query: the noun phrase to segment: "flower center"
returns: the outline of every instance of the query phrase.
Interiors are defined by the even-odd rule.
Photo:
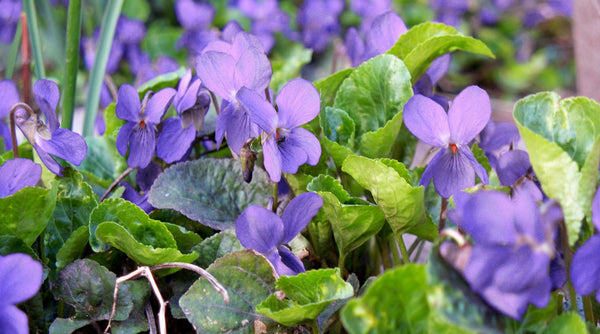
[[[453,153],[456,154],[458,149],[456,144],[452,143],[449,144],[449,145]]]
[[[147,123],[143,120],[140,121],[140,126],[141,128],[145,128],[146,124]]]

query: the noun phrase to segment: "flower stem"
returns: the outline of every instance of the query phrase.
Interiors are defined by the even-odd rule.
[[[22,29],[21,24],[17,24],[17,29],[15,33],[14,38],[10,50],[8,63],[6,69],[6,78],[12,79],[16,65],[17,57],[22,34]]]
[[[100,93],[108,59],[117,22],[124,0],[109,0],[107,4],[102,22],[100,35],[95,59],[91,74],[88,98],[86,102],[86,107],[83,131],[84,137],[93,135],[95,120],[98,112],[98,108]]]
[[[402,235],[401,234],[399,238],[395,238],[395,240],[400,249],[402,255],[403,261],[404,264],[408,264],[412,261],[410,261],[410,257],[408,252],[404,241],[402,237]]]
[[[28,111],[30,115],[33,115],[33,111],[30,106],[24,103],[18,102],[20,103],[17,103],[11,108],[10,113],[10,121],[11,139],[13,150],[13,157],[18,159],[19,155],[16,135],[15,113],[16,109],[21,108],[22,108]]]
[[[442,231],[444,229],[447,215],[448,199],[442,197],[440,213],[438,229],[438,231]]]
[[[596,324],[596,320],[594,316],[593,308],[591,299],[593,295],[589,295],[582,298],[584,310],[585,320],[593,324]]]
[[[37,19],[34,2],[33,0],[23,0],[23,9],[27,16],[28,24],[28,33],[31,38],[31,44],[34,57],[35,61],[35,72],[38,80],[45,77],[45,73],[42,53],[42,49],[39,34]],[[23,35],[26,35],[26,31],[23,29]]]
[[[75,102],[76,86],[77,73],[79,56],[79,46],[81,31],[81,13],[82,11],[81,0],[70,0],[68,8],[67,29],[66,36],[65,65],[65,70],[63,86],[63,111],[61,121],[62,128],[72,129],[74,106]]]
[[[279,204],[278,199],[278,184],[279,183],[275,182],[273,184],[273,190],[272,194],[273,198],[273,204],[272,211],[275,213],[277,213],[277,209]]]
[[[564,256],[566,273],[570,273],[570,269],[572,261],[573,255],[570,248],[569,244],[567,231],[566,224],[563,219],[559,226],[560,240],[562,245]],[[577,307],[577,295],[571,280],[569,276],[566,283],[569,295],[569,299],[571,304],[571,310],[576,313],[578,312]]]
[[[100,199],[100,202],[107,198],[110,193],[118,184],[121,181],[130,173],[135,169],[130,167],[124,171],[107,189]]]
[[[27,21],[27,17],[25,13],[21,13],[22,37],[22,41],[21,45],[22,49],[22,70],[23,92],[23,101],[26,103],[30,103],[31,91],[31,83],[30,52],[29,37]]]

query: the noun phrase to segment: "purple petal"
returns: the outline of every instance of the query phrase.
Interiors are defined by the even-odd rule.
[[[281,218],[271,211],[259,206],[254,205],[245,209],[237,219],[235,228],[237,238],[244,247],[253,249],[261,253],[265,254],[274,249],[283,240],[284,228]]]
[[[196,73],[206,87],[211,91],[220,97],[228,101],[234,101],[236,90],[234,83],[235,60],[231,55],[221,52],[209,51],[199,56],[196,65]]]
[[[228,22],[225,26],[222,31],[222,39],[227,42],[233,42],[236,35],[241,32],[244,31],[237,21],[233,20],[233,21]]]
[[[189,67],[186,71],[186,72],[179,82],[178,85],[177,90],[175,94],[173,103],[176,109],[182,99],[183,99],[184,95],[188,90],[189,85],[192,80],[192,71]]]
[[[502,244],[511,243],[515,241],[517,237],[517,231],[515,230],[513,212],[513,203],[508,199],[507,195],[498,191],[481,191],[472,195],[464,206],[462,224],[459,226],[469,233],[477,243],[490,244]]]
[[[281,153],[278,148],[276,143],[275,134],[270,134],[262,145],[263,151],[264,160],[263,164],[270,177],[271,181],[275,182],[279,182],[281,179]]]
[[[323,199],[317,193],[307,192],[299,195],[292,199],[285,209],[281,218],[284,225],[284,239],[282,243],[284,244],[288,243],[305,228],[312,219],[318,212],[323,205]]]
[[[469,86],[459,93],[450,106],[448,113],[448,119],[451,137],[451,142],[458,144],[468,144],[478,134],[483,130],[490,118],[491,114],[491,106],[488,94],[482,89],[477,86]]]
[[[585,296],[592,293],[600,288],[600,257],[597,256],[600,249],[600,235],[595,235],[591,237],[578,249],[573,258],[570,270],[571,279],[576,292],[580,295]]]
[[[366,35],[366,41],[369,57],[385,53],[388,50],[395,44],[399,37],[401,35],[407,31],[407,27],[401,18],[393,11],[390,11],[375,18],[369,30]]]
[[[63,176],[61,172],[62,170],[62,166],[49,154],[46,151],[39,147],[38,143],[33,143],[33,147],[38,155],[43,164],[53,173],[57,175],[62,177]],[[36,138],[38,138],[37,135]]]
[[[15,306],[10,304],[6,304],[2,303],[5,305],[0,305],[0,333],[23,334],[29,334],[28,319],[25,313]]]
[[[527,174],[531,167],[531,164],[527,152],[520,150],[512,150],[504,153],[499,157],[496,165],[496,169],[500,183],[505,186],[511,186],[519,179]]]
[[[518,141],[520,136],[516,125],[511,122],[502,122],[494,123],[490,118],[490,120],[480,135],[481,142],[479,146],[487,152],[494,152],[499,150],[503,147],[507,146]]]
[[[129,142],[130,153],[127,162],[128,166],[133,168],[138,167],[146,167],[150,162],[154,155],[156,140],[154,127],[148,125],[143,127],[135,126],[130,133]]]
[[[233,57],[232,54],[232,50],[233,46],[229,43],[221,40],[216,40],[209,42],[202,50],[202,54],[212,51],[218,52],[225,53]]]
[[[300,166],[306,162],[308,158],[307,153],[296,141],[289,140],[286,136],[283,141],[282,141],[277,144],[281,155],[281,168],[283,172],[291,174],[295,174]]]
[[[157,146],[157,156],[167,163],[171,163],[179,161],[184,156],[196,137],[196,132],[194,127],[189,127],[185,129],[182,128],[180,118],[176,117],[170,117],[162,121],[163,127],[158,137]]]
[[[119,153],[124,157],[127,153],[129,139],[131,132],[136,124],[137,123],[131,122],[127,122],[120,128],[116,139],[116,146]]]
[[[430,79],[432,84],[433,85],[439,81],[447,72],[449,68],[451,59],[451,55],[448,53],[437,58],[432,62],[429,68],[426,72]]]
[[[161,119],[170,105],[176,92],[173,88],[168,87],[160,90],[152,95],[148,101],[144,114],[145,118],[149,124],[156,124],[160,123]]]
[[[501,291],[512,291],[519,292],[528,289],[532,282],[536,282],[548,275],[549,263],[549,259],[548,255],[542,252],[534,252],[529,245],[523,245],[510,251],[510,258],[501,266],[496,269],[494,280],[494,285],[498,287]]]
[[[116,116],[120,119],[125,120],[132,122],[136,122],[139,121],[141,105],[139,95],[136,89],[132,85],[124,84],[119,87],[118,93],[118,100],[115,107]]]
[[[36,102],[46,117],[47,122],[50,130],[52,132],[58,128],[59,124],[56,112],[56,108],[58,104],[60,97],[59,89],[57,84],[50,80],[42,79],[38,81],[33,85],[33,89]]]
[[[81,135],[68,129],[59,128],[52,133],[52,137],[50,140],[46,140],[40,137],[36,137],[36,142],[39,146],[41,148],[48,153],[56,156],[76,165],[80,165],[85,158],[87,153],[87,144]]]
[[[530,194],[526,192],[513,194],[512,198],[514,209],[513,208],[514,215],[513,219],[516,231],[521,235],[527,236],[537,243],[542,244],[545,242],[546,236],[545,225],[554,225],[554,221],[547,221],[547,224],[543,224],[540,210],[537,204]],[[559,219],[563,217],[560,215]]]
[[[4,79],[0,81],[0,119],[3,119],[9,116],[10,110],[14,105],[14,104],[18,103],[20,99],[18,90],[15,84],[12,80],[8,79]]]
[[[265,54],[256,50],[257,49],[249,48],[240,57],[235,66],[234,79],[234,86],[236,91],[242,87],[245,86],[256,91],[263,91],[268,87],[272,74],[272,70],[270,62]]]
[[[436,147],[442,147],[449,143],[450,137],[450,132],[447,115],[443,108],[432,100],[422,95],[415,95],[408,100],[404,107],[403,115],[404,123],[411,133],[427,144]]]
[[[125,16],[121,15],[118,20],[116,30],[117,32],[115,38],[121,42],[125,44],[139,44],[144,38],[146,34],[146,28],[143,21],[138,20],[134,19],[130,19]]]
[[[468,146],[459,146],[458,149],[461,154],[468,159],[472,167],[483,184],[488,185],[489,181],[486,169],[477,161],[472,152],[469,148]]]
[[[0,256],[0,280],[2,284],[0,287],[0,294],[2,297],[2,304],[18,304],[31,298],[38,292],[43,280],[43,270],[42,266],[39,262],[34,260],[28,255],[20,253],[16,253],[5,256]]]
[[[506,246],[490,245],[480,243],[476,243],[471,253],[471,256],[463,274],[465,278],[469,283],[472,289],[477,292],[480,292],[492,283],[494,275],[492,268],[496,268],[502,265],[506,257]]]
[[[252,122],[256,123],[260,128],[268,134],[273,133],[276,129],[278,122],[278,115],[273,107],[265,98],[254,91],[243,86],[237,93],[236,98],[240,104],[248,113]]]
[[[307,163],[314,166],[318,163],[321,156],[321,146],[319,141],[313,133],[303,128],[299,127],[291,130],[289,134],[285,137],[285,141],[284,146],[291,145],[302,149],[306,153],[307,159],[304,161]]]
[[[365,44],[363,40],[360,35],[359,31],[354,27],[349,27],[345,35],[344,44],[346,49],[346,53],[350,59],[353,67],[360,65],[364,60],[363,56],[365,52]]]
[[[176,95],[174,102],[175,111],[176,110],[180,116],[185,111],[195,106],[200,92],[201,86],[201,80],[194,80],[189,87],[183,92],[181,97],[178,100]]]
[[[596,229],[600,230],[600,187],[599,187],[593,199],[592,206],[592,221]]]
[[[239,109],[234,109],[228,123],[226,124],[227,138],[228,145],[234,153],[239,154],[245,142],[249,139],[258,137],[259,133],[258,125],[251,121],[249,114],[242,108]]]
[[[138,169],[136,176],[136,181],[141,191],[148,191],[151,187],[158,176],[162,173],[162,169],[157,163],[151,162],[147,167]]]
[[[522,314],[526,311],[528,302],[527,295],[520,293],[512,293],[501,291],[495,286],[490,286],[483,290],[481,294],[487,302],[499,311],[512,318],[520,321]]]
[[[423,173],[420,180],[419,185],[422,186],[427,187],[432,179],[434,170],[436,169],[439,162],[445,154],[445,149],[441,149],[431,160],[428,164]]]
[[[223,104],[221,106],[221,112],[216,116],[215,136],[216,146],[220,147],[226,131],[228,125],[233,117],[233,114],[235,111],[234,105],[229,103],[225,100],[223,100]]]
[[[282,263],[285,267],[277,266],[276,269],[280,276],[288,275],[291,276],[296,275],[300,273],[304,273],[305,269],[303,264],[301,260],[296,256],[295,256],[293,252],[284,246],[278,246],[277,249]]]
[[[205,29],[209,27],[213,20],[215,14],[215,10],[213,6],[206,2],[201,2],[197,3],[191,0],[178,0],[175,4],[175,12],[178,22],[187,29],[194,30]]]
[[[289,129],[295,128],[307,123],[317,117],[320,111],[320,105],[321,101],[319,93],[312,83],[300,78],[297,78],[290,81],[283,86],[275,100],[278,107],[279,121],[279,126]]]
[[[13,194],[25,187],[31,187],[35,186],[41,177],[42,167],[41,166],[28,159],[18,158],[7,160],[0,168],[0,198],[4,198]]]
[[[441,158],[433,170],[433,183],[438,193],[444,198],[448,198],[457,192],[475,185],[475,171],[471,162],[465,154],[460,150],[455,153],[449,147],[445,149],[445,154]]]
[[[240,60],[246,52],[246,51],[251,50],[264,55],[264,49],[262,43],[258,37],[245,31],[241,31],[241,32],[235,35],[232,45],[231,54],[236,60]]]

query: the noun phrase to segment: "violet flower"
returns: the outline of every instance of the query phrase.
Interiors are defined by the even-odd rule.
[[[430,0],[429,3],[430,7],[436,11],[436,21],[452,26],[457,27],[459,24],[462,17],[467,11],[469,9],[469,5],[468,0]]]
[[[228,103],[224,103],[216,120],[215,139],[219,148],[226,132],[228,145],[234,153],[239,154],[243,145],[248,139],[257,137],[259,133],[257,125],[251,121],[247,111],[242,108],[237,100],[236,94],[243,87],[259,92],[264,92],[269,84],[272,72],[270,63],[264,52],[261,42],[253,35],[244,32],[240,32],[235,35],[232,44],[224,41],[215,41],[208,44],[204,52],[198,59],[196,65],[196,72],[201,81],[208,89]]]
[[[420,185],[427,186],[432,178],[436,190],[442,197],[447,198],[461,190],[475,185],[475,173],[484,184],[488,184],[488,177],[485,169],[478,163],[468,145],[484,127],[491,115],[491,106],[489,98],[486,92],[477,86],[469,86],[456,96],[449,109],[447,115],[443,108],[433,100],[421,95],[416,95],[410,98],[406,104],[403,113],[404,123],[411,133],[427,144],[441,149],[439,153],[435,155],[426,168],[421,178]]]
[[[264,255],[271,263],[279,275],[294,275],[305,272],[304,266],[300,259],[296,257],[286,245],[303,230],[323,205],[323,199],[315,193],[308,192],[299,195],[290,201],[280,217],[271,211],[263,207],[254,205],[245,209],[237,219],[235,228],[237,237],[243,246],[254,250]]]
[[[491,166],[495,168],[500,154],[511,146],[516,146],[520,139],[520,135],[516,126],[516,125],[511,122],[494,122],[491,118],[479,135],[479,146],[485,153]]]
[[[305,47],[313,49],[316,53],[325,50],[331,39],[341,32],[341,25],[339,21],[339,16],[342,12],[344,8],[344,0],[305,0],[297,13],[297,23],[302,32],[301,40]]]
[[[429,68],[423,76],[417,81],[413,87],[414,95],[420,94],[432,99],[447,111],[449,100],[447,97],[440,95],[434,93],[434,88],[437,83],[447,72],[449,68],[451,59],[450,54],[446,54],[439,57],[432,62]]]
[[[57,117],[56,110],[60,97],[58,85],[54,82],[46,79],[40,79],[33,86],[34,97],[39,107],[45,116],[46,120],[46,125],[42,120],[41,114],[38,111],[31,114],[22,109],[18,109],[16,113],[16,123],[35,150],[46,167],[56,175],[61,176],[62,167],[51,155],[56,156],[69,162],[76,165],[80,165],[85,158],[87,153],[87,144],[81,135],[70,130],[61,128]]]
[[[10,111],[14,105],[20,101],[19,93],[17,88],[15,84],[12,80],[8,79],[4,79],[0,81],[0,136],[3,140],[4,146],[7,150],[11,150],[12,148],[11,131],[9,125]]]
[[[265,133],[263,140],[263,146],[264,166],[273,182],[280,182],[282,172],[293,174],[297,172],[299,166],[305,163],[316,166],[321,154],[321,148],[318,139],[309,131],[299,126],[307,123],[316,117],[320,111],[320,97],[318,91],[310,82],[298,78],[290,81],[284,85],[275,100],[279,112],[265,99],[255,92],[246,88],[241,88],[237,95],[240,103],[248,112],[252,121],[256,123]]]
[[[139,194],[128,182],[120,182],[120,186],[123,186],[125,189],[123,193],[122,198],[135,204],[147,213],[149,213],[155,209],[148,201],[149,191],[155,180],[162,172],[161,166],[151,161],[145,168],[139,168],[136,174],[136,182],[140,190]]]
[[[392,10],[392,2],[389,0],[352,0],[350,3],[350,9],[359,16],[361,17],[361,31],[364,31],[369,28],[375,19],[378,16]]]
[[[537,180],[531,164],[530,162],[528,153],[522,150],[511,150],[502,154],[498,160],[496,167],[496,171],[501,185],[506,186],[512,186],[514,192],[520,192],[525,191],[529,193],[535,200],[542,201],[545,197],[541,189],[541,186]]]
[[[570,272],[572,282],[577,294],[585,296],[595,292],[595,298],[600,303],[600,277],[598,274],[600,271],[600,258],[597,256],[600,251],[600,235],[597,234],[590,237],[577,251],[573,257]],[[592,201],[592,222],[596,230],[600,230],[600,189],[599,187]]]
[[[196,131],[200,130],[204,123],[204,119],[210,105],[210,97],[207,91],[201,87],[201,82],[198,78],[193,78],[191,69],[188,69],[180,81],[173,102],[174,108],[180,117],[171,117],[164,120],[162,130],[158,137],[157,156],[162,159],[167,163],[172,163],[180,160],[184,156],[191,146],[196,137]]]
[[[19,22],[20,18],[20,14],[22,10],[22,0],[0,0],[0,8],[3,8],[0,11],[0,43],[9,44],[13,41],[17,26]]]
[[[41,177],[42,170],[41,166],[28,159],[20,158],[16,158],[5,161],[0,168],[0,198],[8,197],[25,187],[32,187],[37,184]]]
[[[289,25],[290,21],[289,15],[279,8],[278,1],[274,0],[238,0],[235,5],[243,14],[252,20],[251,32],[259,38],[263,45],[265,52],[268,53],[275,43],[274,33],[281,32],[285,35],[289,35],[290,31]]]
[[[116,105],[115,111],[118,118],[128,122],[120,128],[116,141],[116,145],[119,153],[125,157],[129,146],[129,156],[127,159],[128,166],[133,168],[138,167],[146,167],[150,162],[154,154],[156,143],[156,125],[160,122],[162,117],[170,105],[175,93],[174,88],[165,88],[150,96],[150,92],[148,92],[141,103],[137,90],[132,86],[128,84],[124,84],[119,88],[118,95],[118,101]]]
[[[374,18],[371,25],[365,34],[365,40],[364,43],[357,29],[352,27],[348,29],[345,38],[345,45],[353,66],[357,66],[363,62],[373,57],[387,52],[396,42],[400,36],[408,30],[403,20],[394,11],[389,11]]]
[[[481,191],[472,195],[463,206],[462,220],[459,226],[470,234],[475,242],[469,261],[463,274],[473,290],[478,293],[493,307],[510,317],[520,319],[527,309],[528,302],[540,308],[548,304],[553,283],[550,274],[550,260],[555,256],[553,232],[561,215],[557,216],[555,210],[551,210],[552,206],[542,213],[536,202],[529,196],[516,195],[511,201],[504,193],[497,191]]]
[[[178,21],[184,28],[184,32],[176,44],[178,48],[186,47],[193,56],[200,55],[205,46],[210,42],[218,39],[217,33],[209,29],[215,15],[215,9],[209,2],[195,2],[191,0],[178,0],[175,4],[175,13]]]
[[[29,333],[28,321],[27,316],[24,312],[19,309],[16,305],[33,297],[39,289],[43,281],[43,270],[42,266],[39,262],[34,260],[28,255],[20,253],[15,253],[0,257],[0,297],[0,333],[25,334]]]

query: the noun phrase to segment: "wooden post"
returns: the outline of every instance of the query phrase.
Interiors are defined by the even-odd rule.
[[[577,94],[589,97],[594,99],[600,102],[600,0],[573,0],[574,7],[573,22],[573,34],[575,54]]]

